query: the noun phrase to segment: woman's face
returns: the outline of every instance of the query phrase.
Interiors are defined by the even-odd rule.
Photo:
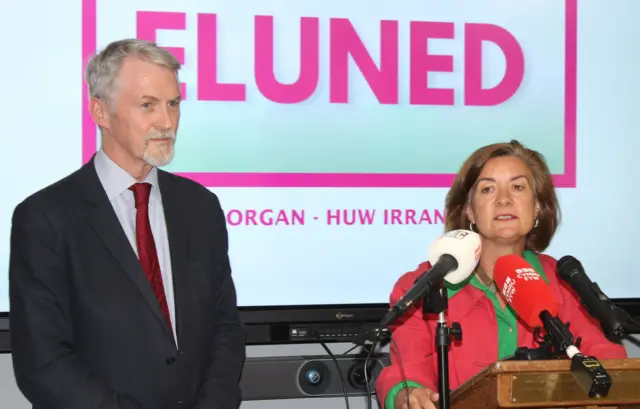
[[[476,226],[475,230],[486,239],[502,243],[513,243],[523,239],[532,230],[539,209],[533,190],[533,176],[529,168],[521,159],[511,156],[490,159],[484,166],[471,194],[471,204],[467,211],[467,216]]]

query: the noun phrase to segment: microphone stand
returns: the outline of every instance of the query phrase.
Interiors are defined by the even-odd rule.
[[[446,287],[445,289],[441,283],[437,286],[434,285],[428,293],[423,298],[422,305],[424,314],[438,314],[438,318],[436,330],[435,343],[438,359],[438,381],[439,409],[450,409],[449,364],[449,350],[452,340],[459,341],[462,339],[462,328],[458,322],[452,322],[450,328],[447,324],[445,315],[445,311],[448,307],[448,299]]]
[[[536,348],[521,347],[517,348],[514,354],[503,359],[505,361],[523,361],[544,360],[548,360],[560,358],[565,355],[564,351],[559,351],[555,350],[552,341],[549,336],[541,336],[541,328],[534,328],[534,341],[540,346]],[[580,339],[575,342],[579,348]]]

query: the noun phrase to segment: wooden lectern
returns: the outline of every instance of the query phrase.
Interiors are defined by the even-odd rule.
[[[570,360],[537,361],[507,361],[495,363],[486,368],[480,373],[451,393],[451,409],[539,408],[618,408],[622,409],[633,408],[640,409],[640,359],[606,360],[599,361],[612,378],[612,386],[607,397],[591,399],[576,383],[570,371]]]

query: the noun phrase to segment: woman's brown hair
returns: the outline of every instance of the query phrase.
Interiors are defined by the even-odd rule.
[[[525,147],[515,139],[510,142],[488,145],[477,150],[466,160],[457,174],[452,186],[447,194],[445,204],[446,214],[445,231],[470,228],[470,222],[465,209],[471,202],[471,196],[478,178],[485,164],[491,159],[506,156],[512,156],[520,158],[529,168],[533,176],[533,184],[534,196],[539,205],[539,211],[537,215],[537,224],[526,237],[525,248],[537,252],[542,252],[548,247],[560,221],[560,210],[551,175],[543,156],[539,153]]]

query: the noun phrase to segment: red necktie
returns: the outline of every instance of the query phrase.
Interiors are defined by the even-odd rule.
[[[134,194],[136,211],[136,236],[138,251],[138,256],[143,269],[159,302],[163,314],[170,328],[171,324],[165,292],[155,243],[150,224],[148,207],[151,188],[151,184],[147,183],[137,183],[129,188]]]

